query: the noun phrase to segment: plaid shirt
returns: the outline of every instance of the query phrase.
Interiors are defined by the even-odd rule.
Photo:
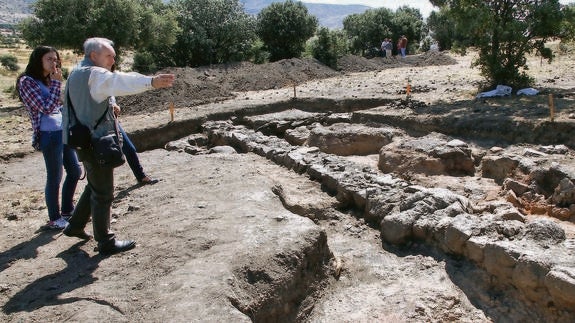
[[[49,95],[46,99],[42,95],[42,91],[37,80],[25,75],[19,79],[19,83],[18,87],[20,95],[29,115],[33,130],[32,146],[37,150],[40,150],[40,144],[39,140],[40,134],[40,120],[42,114],[50,114],[61,108],[62,104],[60,99],[61,87],[61,82],[57,80],[52,80],[49,89]]]

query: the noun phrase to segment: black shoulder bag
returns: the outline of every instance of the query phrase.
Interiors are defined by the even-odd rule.
[[[107,134],[101,137],[92,137],[92,147],[96,164],[101,167],[110,168],[114,168],[122,165],[126,162],[125,157],[122,151],[122,145],[116,118],[114,118],[114,125],[115,127],[114,132]]]
[[[117,121],[114,117],[114,124],[115,128],[113,133],[105,135],[101,137],[93,137],[92,131],[78,120],[68,92],[68,104],[71,111],[70,115],[74,117],[75,124],[69,128],[68,145],[76,149],[92,149],[95,164],[101,167],[115,168],[125,163],[125,158],[122,151]],[[107,108],[94,127],[94,131],[106,116]]]
[[[70,99],[69,93],[67,93],[67,100],[70,111],[68,115],[69,126],[68,127],[68,146],[78,150],[87,149],[91,148],[91,139],[92,135],[90,129],[79,121],[75,113],[75,110]],[[74,120],[74,124],[70,127],[72,115]],[[105,112],[98,122],[105,116]]]

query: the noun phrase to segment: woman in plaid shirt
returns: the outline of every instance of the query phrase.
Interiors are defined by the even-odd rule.
[[[62,81],[63,80],[59,55],[55,48],[47,46],[39,46],[32,51],[26,70],[17,79],[16,86],[20,98],[28,112],[31,121],[33,132],[32,144],[35,149],[42,151],[45,162],[47,175],[45,189],[45,198],[49,216],[47,228],[61,230],[67,225],[66,216],[70,215],[74,208],[73,198],[77,183],[81,174],[79,162],[75,151],[62,143],[62,103],[60,97]],[[61,211],[59,201],[60,185],[63,174],[62,165],[66,171],[66,177],[62,189],[62,206]]]

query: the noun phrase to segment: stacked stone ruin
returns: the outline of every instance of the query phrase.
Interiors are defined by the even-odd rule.
[[[406,245],[415,241],[437,249],[450,256],[467,259],[490,274],[494,285],[499,288],[515,288],[527,303],[553,311],[558,318],[572,317],[575,306],[575,243],[567,239],[564,230],[553,221],[546,219],[527,221],[512,204],[498,202],[478,207],[465,197],[441,188],[425,188],[377,171],[372,168],[352,163],[337,155],[321,152],[319,148],[293,145],[278,137],[265,135],[242,125],[235,125],[230,121],[213,121],[203,124],[204,133],[211,145],[228,145],[243,153],[255,153],[300,174],[304,174],[321,183],[327,192],[335,195],[342,204],[361,210],[366,221],[380,229],[383,243],[399,246]]]

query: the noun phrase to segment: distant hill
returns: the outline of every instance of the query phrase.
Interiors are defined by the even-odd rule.
[[[353,14],[357,14],[362,13],[369,9],[373,9],[371,7],[360,5],[339,5],[319,4],[303,3],[307,7],[309,13],[317,17],[320,25],[332,29],[343,29],[343,21],[346,16]]]
[[[37,1],[35,0],[0,0],[0,24],[14,24],[18,22],[24,18],[29,16],[32,14],[31,5]]]
[[[306,3],[302,1],[307,8],[309,13],[317,17],[320,25],[332,29],[340,29],[343,27],[342,22],[345,17],[351,14],[362,13],[367,10],[372,8],[368,6],[358,5],[336,5],[326,4]],[[256,15],[264,8],[270,5],[274,2],[282,2],[284,1],[272,0],[239,0],[244,4],[244,8],[247,13]]]
[[[342,28],[343,19],[350,14],[361,13],[372,7],[360,5],[338,5],[307,3],[303,2],[308,9],[309,13],[317,17],[320,25],[332,29],[338,29]],[[0,24],[4,23],[13,24],[32,14],[31,6],[37,0],[0,0]],[[277,0],[240,0],[244,5],[245,11],[250,14],[256,15],[264,8],[275,2],[282,2]],[[162,0],[165,2],[169,2],[169,0]]]

